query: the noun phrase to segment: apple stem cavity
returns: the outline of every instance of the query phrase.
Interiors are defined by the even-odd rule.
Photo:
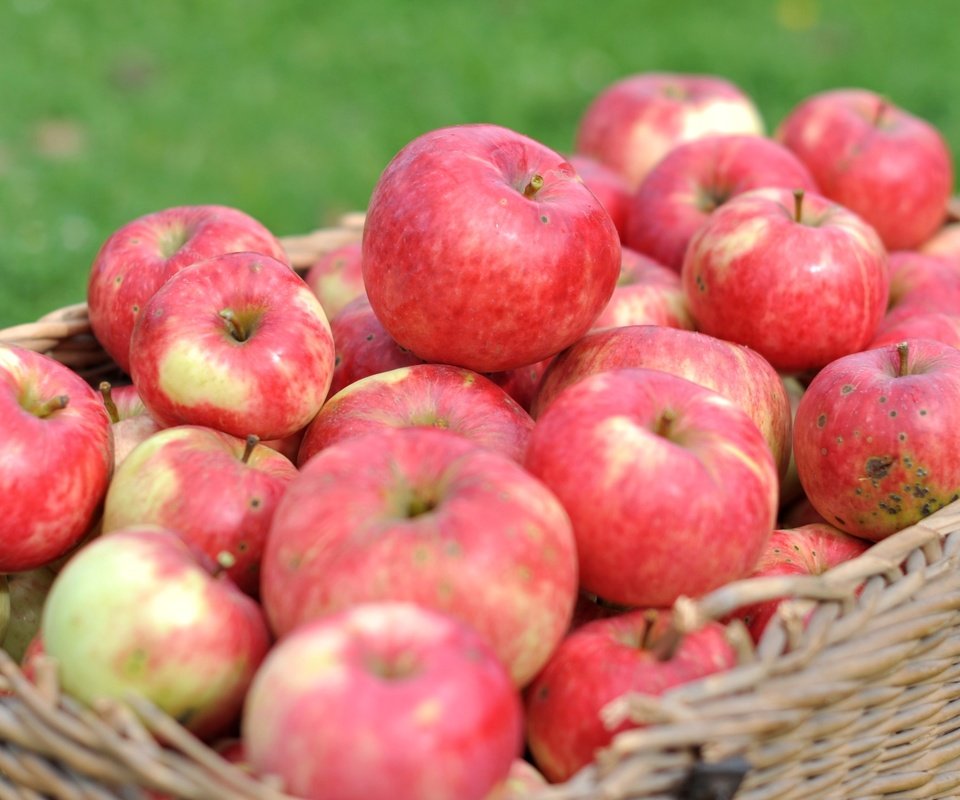
[[[543,177],[539,174],[534,174],[530,179],[523,191],[524,197],[531,199],[542,189],[544,182]]]
[[[898,377],[903,377],[909,374],[908,358],[909,354],[909,346],[907,341],[903,341],[896,345],[899,359],[898,366]]]
[[[227,308],[220,311],[219,316],[225,321],[228,332],[237,342],[243,342],[247,340],[248,334],[238,322],[232,309]]]
[[[802,221],[803,202],[805,193],[803,189],[796,189],[793,191],[794,201],[794,221],[798,223]]]
[[[669,409],[664,409],[656,421],[653,432],[660,437],[669,439],[675,423],[677,419],[676,413]]]
[[[103,400],[104,405],[112,423],[118,423],[120,420],[119,411],[112,397],[112,387],[109,381],[104,380],[100,382],[98,388]]]
[[[244,452],[241,457],[241,461],[245,464],[247,464],[255,448],[260,442],[260,438],[254,434],[250,434],[246,436]]]
[[[57,395],[39,403],[34,412],[37,417],[44,418],[48,417],[57,411],[65,409],[69,402],[69,396],[64,394],[62,395]]]

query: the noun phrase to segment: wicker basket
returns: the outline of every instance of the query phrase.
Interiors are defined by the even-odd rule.
[[[531,800],[633,800],[663,798],[765,800],[818,797],[833,800],[960,797],[960,500],[871,548],[867,553],[817,578],[755,578],[730,584],[694,602],[683,598],[676,606],[678,625],[687,630],[761,599],[790,595],[754,649],[740,626],[727,628],[742,657],[733,670],[674,689],[660,699],[627,695],[607,708],[611,725],[628,717],[645,726],[619,734],[591,765],[569,781],[539,791]],[[55,664],[40,659],[34,683],[26,680],[16,664],[0,655],[0,731],[0,800],[16,798],[143,798],[163,795],[180,800],[285,800],[274,781],[249,777],[141,698],[84,708],[58,691]],[[0,331],[0,340],[51,354],[93,382],[116,371],[90,332],[85,305],[79,304],[50,313],[37,322]],[[351,215],[332,228],[282,240],[296,268],[303,270],[323,252],[361,235],[363,215]]]

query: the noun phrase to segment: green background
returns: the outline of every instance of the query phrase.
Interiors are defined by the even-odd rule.
[[[560,151],[570,151],[578,119],[592,98],[611,82],[631,73],[654,70],[714,73],[735,82],[755,100],[771,131],[792,107],[810,93],[843,85],[870,88],[939,126],[956,154],[960,148],[960,6],[953,0],[907,3],[896,0],[742,0],[734,2],[544,1],[359,0],[336,3],[173,0],[123,3],[107,0],[3,0],[0,14],[0,328],[35,319],[42,313],[84,299],[90,263],[106,235],[136,216],[174,205],[217,202],[245,210],[282,236],[329,224],[342,211],[364,209],[378,175],[394,153],[410,139],[433,128],[469,121],[494,122],[521,131]]]

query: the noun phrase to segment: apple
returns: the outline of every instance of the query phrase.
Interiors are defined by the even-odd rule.
[[[682,595],[699,596],[750,573],[774,527],[778,506],[778,473],[771,451],[759,429],[743,409],[714,391],[670,373],[652,369],[626,368],[593,374],[566,388],[536,421],[523,466],[551,490],[569,514],[576,539],[581,588],[617,605],[667,607]]]
[[[23,660],[27,648],[39,629],[43,604],[56,574],[48,566],[35,569],[1,576],[0,583],[6,583],[9,608],[9,620],[5,630],[0,623],[0,647],[19,663]]]
[[[343,439],[388,428],[419,426],[449,430],[484,446],[492,448],[517,461],[522,460],[534,422],[530,415],[499,386],[489,379],[468,369],[442,364],[418,364],[372,375],[351,384],[329,398],[305,431],[298,457],[299,467],[320,451]]]
[[[130,374],[129,349],[135,321],[151,296],[174,274],[186,266],[201,260],[231,252],[252,251],[286,262],[286,257],[280,241],[257,220],[240,210],[219,205],[188,205],[168,208],[150,213],[124,223],[107,238],[94,258],[89,275],[87,296],[90,324],[94,335],[103,348],[123,371]]]
[[[828,570],[862,554],[870,547],[870,542],[848,534],[827,523],[810,523],[795,528],[774,530],[751,576],[760,577],[803,575],[820,575]],[[758,643],[762,634],[782,601],[782,598],[760,602],[742,607],[729,617],[743,621],[754,643]]]
[[[574,152],[591,157],[620,173],[633,191],[657,162],[677,144],[711,134],[764,134],[764,122],[754,102],[741,88],[721,76],[671,72],[644,72],[622,78],[605,87],[589,104],[580,118],[575,135]]]
[[[878,328],[878,334],[909,317],[920,313],[939,312],[950,314],[960,314],[960,271],[943,257],[912,251],[895,251],[888,254],[890,278],[889,298],[887,308]]]
[[[245,752],[255,773],[277,775],[285,792],[304,798],[348,800],[448,798],[460,800],[481,800],[507,775],[520,752],[523,732],[521,699],[502,664],[475,631],[447,615],[410,603],[363,603],[298,627],[275,646],[253,680],[244,710],[241,729]]]
[[[836,88],[809,96],[792,109],[780,124],[774,136],[796,154],[809,168],[823,195],[854,212],[875,229],[887,249],[896,250],[918,248],[944,224],[954,179],[952,156],[947,142],[934,126],[875,92],[859,88]]]
[[[118,468],[106,493],[102,523],[102,535],[138,525],[151,524],[172,529],[218,564],[243,591],[255,596],[259,590],[260,560],[272,516],[285,490],[299,472],[291,461],[273,449],[257,445],[255,437],[245,440],[208,427],[183,425],[160,430],[135,448]]]
[[[680,275],[691,313],[702,332],[751,347],[765,357],[776,370],[786,373],[812,372],[840,357],[863,349],[871,340],[886,309],[890,281],[886,250],[872,228],[850,211],[819,194],[768,187],[739,194],[712,213],[690,240]]]
[[[918,311],[898,320],[882,321],[875,336],[865,349],[873,349],[889,345],[895,345],[903,341],[913,339],[933,339],[960,349],[960,313],[947,313],[939,311]]]
[[[113,469],[115,470],[135,446],[162,428],[147,410],[135,386],[131,385],[114,386],[108,381],[101,381],[98,387],[105,407],[110,418],[114,445]]]
[[[361,241],[352,241],[339,246],[323,254],[308,267],[304,275],[304,280],[318,298],[327,316],[331,320],[346,305],[355,298],[365,296],[361,265]]]
[[[944,258],[953,264],[956,268],[960,270],[960,222],[950,221],[935,232],[932,236],[919,246],[919,252]]]
[[[778,528],[796,528],[804,525],[820,523],[830,525],[827,521],[813,506],[806,494],[802,494],[782,508],[778,522]]]
[[[608,304],[594,322],[592,330],[613,327],[648,324],[692,330],[694,326],[678,274],[649,257],[624,246],[622,253],[620,277]]]
[[[780,488],[780,504],[781,510],[802,496],[803,490],[799,480],[791,441],[789,462],[785,473],[781,473]],[[781,377],[789,399],[791,414],[791,438],[792,440],[792,420],[795,415],[801,397],[807,385],[795,376],[783,375]]]
[[[494,649],[519,687],[529,680],[543,664],[569,625],[577,591],[576,549],[568,516],[552,493],[511,458],[451,432],[432,428],[391,428],[338,441],[309,459],[289,486],[273,517],[262,561],[261,597],[274,633],[281,638],[302,623],[357,603],[394,600],[416,602],[452,615],[474,627]]]
[[[3,498],[3,513],[0,517],[0,573],[33,570],[63,555],[75,545],[93,524],[110,480],[113,460],[113,445],[109,418],[97,392],[76,373],[53,358],[15,345],[0,345],[0,418],[3,422],[3,435],[0,441],[0,494]]]
[[[919,339],[847,355],[824,367],[810,382],[798,406],[794,431],[794,448],[799,477],[807,497],[824,519],[848,533],[876,542],[918,521],[960,497],[960,351],[938,341]]]
[[[524,798],[535,798],[540,795],[548,785],[546,778],[531,762],[519,756],[512,763],[506,777],[501,781],[485,796],[483,800],[524,800]]]
[[[632,190],[624,177],[618,172],[594,158],[581,154],[569,154],[568,160],[587,187],[597,198],[610,215],[622,240],[627,217],[627,210]]]
[[[527,740],[535,763],[550,782],[566,781],[589,763],[622,731],[641,726],[628,720],[610,726],[604,719],[605,711],[615,700],[633,693],[657,697],[676,687],[735,667],[736,655],[721,624],[713,622],[683,634],[673,627],[671,610],[638,609],[613,617],[589,622],[566,636],[524,695]]]
[[[102,698],[123,699],[129,692],[146,698],[201,738],[213,738],[237,720],[248,687],[270,644],[269,633],[261,608],[223,575],[218,576],[176,532],[154,526],[135,526],[97,539],[75,554],[53,581],[43,610],[41,628],[46,653],[57,660],[62,690],[88,705]]]
[[[185,424],[212,427],[242,438],[253,434],[263,441],[292,435],[306,426],[326,399],[334,364],[334,346],[329,324],[319,301],[298,275],[276,259],[252,253],[232,253],[196,263],[174,274],[145,304],[133,332],[131,348],[131,377],[149,411],[163,427]]]
[[[715,391],[733,401],[748,414],[762,432],[774,458],[781,476],[787,475],[791,446],[791,407],[789,397],[781,377],[763,357],[748,348],[697,332],[652,325],[639,325],[592,332],[555,358],[544,374],[531,408],[533,419],[538,419],[564,388],[594,373],[626,367],[641,367],[666,371],[695,382]]]
[[[551,148],[512,130],[491,124],[465,124],[429,131],[405,145],[381,173],[369,201],[363,237],[362,264],[364,282],[372,309],[391,337],[425,361],[454,364],[485,373],[521,367],[545,359],[578,340],[591,326],[612,294],[620,268],[620,240],[610,215],[577,175],[573,167]]]
[[[529,412],[539,387],[540,380],[555,356],[551,356],[535,363],[499,372],[485,373],[487,377],[499,386],[525,410]]]
[[[631,196],[629,203],[623,244],[648,256],[679,273],[689,240],[714,210],[732,198],[748,190],[773,186],[817,192],[817,186],[805,165],[786,147],[766,137],[754,134],[709,135],[677,145],[652,168]]]

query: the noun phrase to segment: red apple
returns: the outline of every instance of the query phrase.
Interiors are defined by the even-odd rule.
[[[475,631],[444,614],[409,603],[369,603],[356,606],[303,625],[281,641],[269,655],[252,683],[243,715],[242,734],[245,751],[255,773],[278,776],[285,792],[304,798],[348,800],[449,798],[459,800],[481,800],[508,775],[522,743],[522,706],[518,695],[501,663]]]
[[[673,688],[734,667],[736,663],[736,653],[727,641],[723,625],[711,623],[681,636],[671,627],[671,611],[652,611],[643,609],[588,623],[567,636],[525,694],[527,740],[535,763],[550,781],[565,781],[594,760],[598,752],[609,744],[617,733],[640,726],[627,720],[609,728],[604,719],[604,709],[617,699],[631,693],[660,697]]]
[[[935,233],[946,220],[947,205],[953,190],[953,168],[951,151],[940,132],[931,124],[872,91],[856,88],[839,88],[818,93],[803,100],[782,121],[775,135],[806,164],[824,195],[857,214],[874,227],[888,250],[911,249],[921,245]]]
[[[613,603],[630,606],[670,606],[680,595],[697,596],[750,573],[774,527],[778,506],[778,474],[769,446],[748,414],[722,395],[678,376],[657,370],[636,368],[596,373],[566,388],[537,420],[523,464],[555,494],[570,516],[577,545],[581,588]],[[703,553],[703,558],[680,558],[680,553]]]
[[[282,438],[300,431],[314,417],[328,394],[334,363],[334,345],[328,321],[316,297],[297,274],[278,261],[253,253],[233,253],[197,263],[173,275],[147,302],[134,328],[131,351],[131,375],[145,405],[162,426],[190,424],[215,428],[242,438],[252,434],[263,440]]]
[[[799,477],[809,501],[828,522],[849,533],[876,542],[918,521],[960,497],[960,350],[936,341],[920,339],[848,355],[824,367],[811,381],[798,407],[794,432],[794,447]]]
[[[926,241],[919,247],[919,251],[925,254],[944,258],[954,265],[957,269],[960,269],[960,222],[952,221],[940,228]]]
[[[945,258],[915,251],[896,251],[889,254],[890,288],[887,309],[878,327],[878,334],[911,316],[921,313],[936,312],[951,314],[960,314],[960,271]]]
[[[360,240],[344,244],[320,256],[305,272],[304,280],[318,298],[327,316],[331,320],[345,306],[355,298],[365,296],[361,265],[361,245]]]
[[[534,423],[529,414],[501,388],[487,378],[468,369],[440,364],[419,364],[372,375],[357,381],[330,397],[307,428],[300,447],[298,462],[300,466],[317,453],[337,442],[358,435],[390,428],[415,426],[447,429],[521,462]]]
[[[87,296],[91,328],[100,344],[124,372],[130,372],[129,349],[135,321],[151,296],[177,271],[198,261],[230,252],[253,251],[286,262],[286,257],[280,241],[257,220],[237,209],[215,205],[192,205],[167,208],[129,221],[113,232],[100,248],[91,267]]]
[[[877,333],[865,349],[873,349],[889,345],[895,345],[903,341],[913,339],[933,339],[954,347],[960,348],[960,313],[948,313],[936,311],[921,311],[904,317],[900,320],[882,321]]]
[[[131,691],[146,698],[201,737],[217,736],[238,718],[246,691],[269,646],[269,633],[260,608],[228,579],[215,577],[177,533],[154,526],[137,526],[95,540],[74,555],[54,581],[44,606],[41,627],[46,653],[58,661],[62,689],[86,704],[107,697],[122,699]]]
[[[580,119],[576,133],[575,152],[599,160],[625,177],[631,189],[635,189],[650,170],[665,154],[680,143],[711,134],[763,134],[765,126],[757,107],[741,88],[720,76],[662,72],[648,72],[627,76],[607,86],[592,100]]]
[[[0,573],[29,570],[45,565],[69,551],[93,525],[109,481],[114,459],[110,421],[98,394],[79,375],[51,357],[14,345],[0,345],[0,418],[4,430],[0,442],[0,494],[3,498],[3,513],[0,517]]]
[[[503,371],[486,373],[487,377],[499,386],[525,410],[529,412],[539,387],[540,380],[553,359],[553,355],[536,363]]]
[[[791,409],[789,397],[780,376],[765,359],[750,349],[705,334],[659,326],[646,325],[624,327],[593,332],[556,357],[544,374],[531,409],[532,416],[537,420],[564,388],[594,373],[626,367],[642,367],[670,372],[713,390],[733,401],[749,415],[761,431],[774,456],[780,475],[785,475],[788,468],[791,446]]]
[[[117,467],[137,445],[153,434],[159,431],[161,427],[147,410],[136,388],[132,385],[112,386],[109,381],[102,381],[99,385],[99,390],[110,419],[114,445],[113,470]]]
[[[363,276],[370,304],[389,335],[423,360],[464,366],[479,372],[500,371],[531,364],[551,356],[580,338],[590,327],[611,296],[620,267],[620,239],[609,214],[560,155],[536,141],[508,129],[488,124],[471,124],[433,130],[407,143],[388,165],[377,182],[368,207],[363,240]]]
[[[280,637],[307,621],[359,602],[398,600],[417,602],[453,615],[476,628],[504,662],[518,686],[526,683],[540,668],[569,625],[577,589],[576,552],[569,519],[557,499],[514,460],[445,430],[406,427],[353,437],[330,446],[306,462],[282,499],[272,522],[263,559],[262,599],[275,633]]]
[[[677,145],[653,167],[630,198],[623,244],[645,254],[679,273],[689,240],[714,210],[732,198],[748,190],[773,186],[817,192],[817,187],[807,168],[790,150],[775,141],[759,135],[740,134],[707,136]]]
[[[592,157],[581,154],[568,155],[568,160],[587,187],[600,201],[611,217],[622,240],[627,216],[627,209],[631,194],[631,187],[620,173]]]
[[[753,190],[739,195],[714,211],[690,241],[680,273],[688,304],[701,332],[749,346],[765,357],[776,370],[791,374],[813,371],[842,356],[863,349],[873,337],[886,308],[890,281],[886,251],[873,229],[848,210],[818,194],[773,188]]]

